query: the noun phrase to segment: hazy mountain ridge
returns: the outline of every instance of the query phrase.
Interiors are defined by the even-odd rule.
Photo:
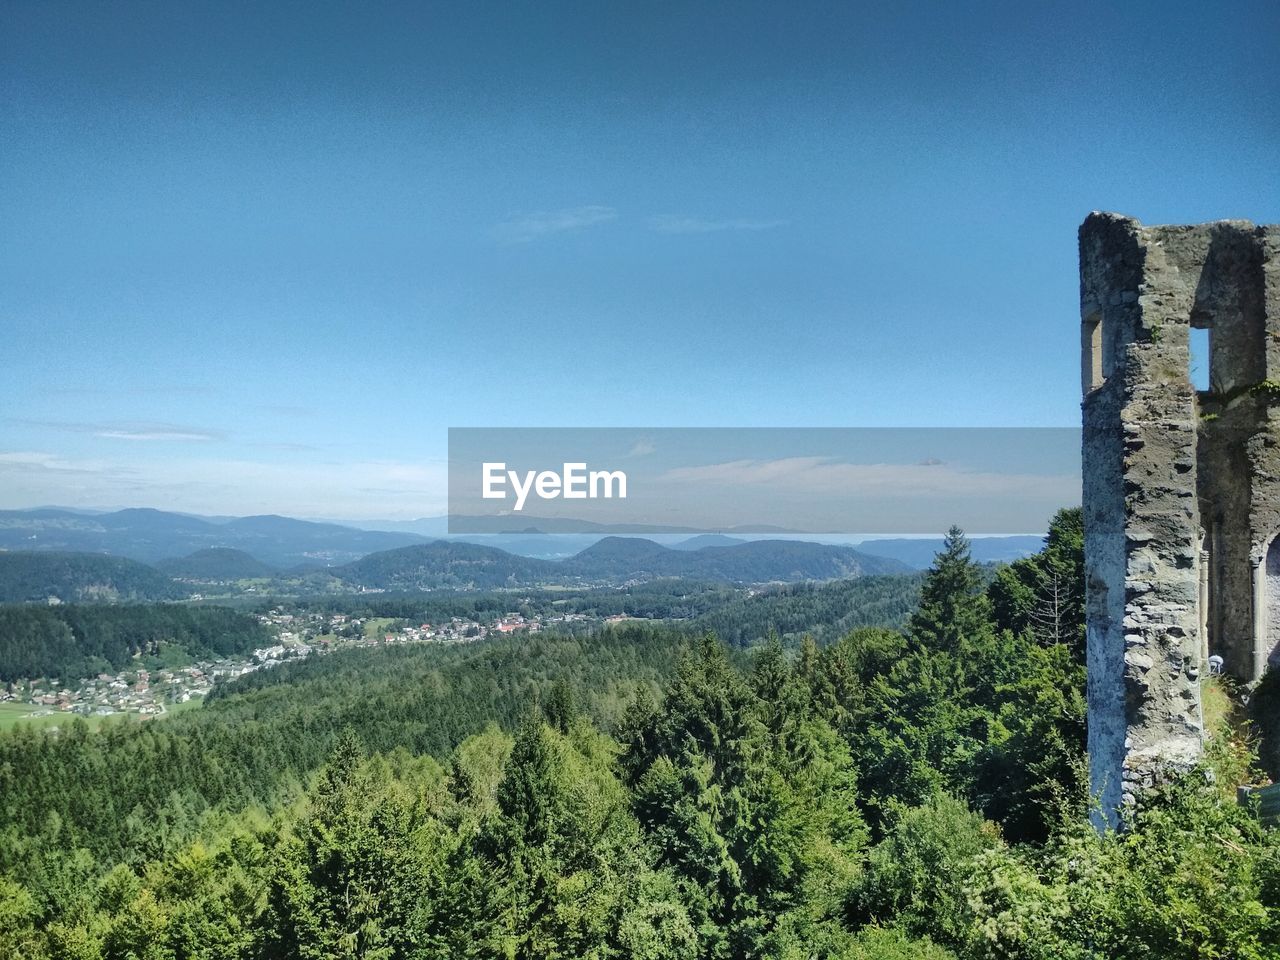
[[[96,554],[47,551],[0,552],[0,602],[12,603],[43,602],[52,597],[63,602],[134,600],[151,601],[179,599],[188,592],[155,568],[127,558]]]
[[[857,547],[862,552],[876,556],[892,558],[918,570],[927,569],[943,546],[943,538],[904,538],[871,539],[860,542]],[[1009,562],[1038,552],[1044,546],[1044,537],[1037,535],[1014,535],[1010,536],[976,537],[970,539],[972,556],[975,561],[983,563]]]
[[[209,547],[241,549],[267,565],[286,567],[306,562],[343,563],[374,552],[428,541],[419,534],[360,530],[337,524],[312,522],[271,515],[212,520],[146,508],[133,508],[102,514],[91,515],[59,509],[0,511],[0,550],[50,550],[110,554],[150,563],[184,556]]]
[[[326,571],[332,576],[352,586],[389,590],[408,591],[430,589],[481,589],[549,582],[564,571],[559,562],[518,556],[497,548],[454,541],[438,540],[430,543],[374,553],[345,565]]]
[[[389,590],[414,590],[448,588],[476,589],[558,583],[616,583],[663,578],[677,578],[740,583],[794,582],[910,572],[906,566],[894,560],[863,554],[853,548],[796,541],[756,541],[691,550],[673,549],[643,538],[607,537],[568,559],[557,561],[523,557],[495,548],[454,541],[442,541],[378,553],[327,572],[336,578],[358,587]]]
[[[269,515],[245,517],[197,516],[146,508],[93,512],[70,508],[44,507],[35,509],[0,511],[0,549],[99,553],[125,557],[150,564],[170,561],[206,549],[236,549],[277,570],[312,569],[346,564],[373,553],[444,539],[500,549],[509,554],[558,560],[571,559],[612,532],[603,530],[594,533],[488,534],[448,537],[445,518],[406,522],[397,530]],[[941,538],[878,538],[852,545],[863,556],[891,558],[918,570],[928,567],[941,544]],[[978,561],[1010,561],[1039,550],[1040,536],[974,537],[973,554]],[[699,533],[672,543],[673,534],[661,535],[661,546],[674,551],[695,552],[710,546],[736,546],[746,543],[771,542],[717,533]],[[636,534],[621,539],[638,540]]]
[[[275,571],[246,552],[228,548],[206,548],[150,566],[132,560],[102,554],[43,551],[0,552],[0,598],[16,602],[39,601],[53,595],[64,601],[95,599],[167,600],[192,595],[191,581],[221,583],[272,578],[279,593],[302,594],[364,590],[407,592],[444,589],[475,590],[558,585],[606,585],[671,578],[740,584],[821,581],[910,572],[906,566],[894,560],[867,555],[849,547],[794,541],[757,541],[691,550],[674,549],[640,538],[609,537],[566,560],[548,560],[519,556],[493,547],[443,540],[375,552],[346,564],[308,572]]]
[[[584,577],[607,576],[622,580],[658,577],[677,577],[735,582],[755,582],[827,580],[876,574],[908,572],[908,567],[895,560],[868,555],[851,547],[790,540],[758,540],[723,546],[708,546],[693,550],[672,549],[650,541],[636,538],[608,537],[563,563]]]
[[[224,547],[203,548],[188,555],[159,561],[154,565],[156,569],[173,578],[184,580],[221,582],[257,578],[270,578],[276,574],[276,569],[262,562],[244,550]]]
[[[63,574],[35,572],[54,568],[37,564],[27,569],[13,558],[0,586],[0,596],[29,601],[53,595],[68,601],[99,597],[106,599],[171,599],[191,594],[190,582],[227,583],[257,579],[275,580],[270,588],[291,595],[371,589],[404,592],[441,589],[481,590],[546,585],[604,585],[669,578],[741,584],[820,581],[905,572],[928,566],[941,542],[931,539],[886,538],[849,546],[801,540],[741,540],[720,534],[702,534],[670,545],[639,537],[605,536],[584,546],[582,537],[566,537],[566,557],[536,558],[512,551],[514,536],[498,538],[490,545],[458,539],[428,539],[417,534],[362,530],[333,523],[272,516],[206,518],[139,508],[96,514],[53,508],[0,512],[0,550],[31,551],[33,556],[63,554]],[[1041,538],[1025,536],[973,540],[975,560],[1009,561],[1036,550]],[[93,559],[124,558],[152,565],[133,569],[95,565]],[[71,553],[88,558],[70,563]]]

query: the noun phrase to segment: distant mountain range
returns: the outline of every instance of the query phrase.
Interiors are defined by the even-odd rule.
[[[492,563],[493,570],[507,569],[494,582],[524,582],[533,567],[515,562],[514,557],[565,562],[557,574],[586,579],[667,576],[703,576],[731,581],[825,579],[875,570],[875,558],[888,558],[915,569],[927,568],[942,543],[941,539],[888,538],[867,540],[854,547],[822,545],[803,540],[764,540],[705,533],[689,537],[673,534],[661,535],[662,544],[646,539],[590,534],[505,533],[446,538],[452,550],[441,547],[445,518],[431,518],[392,525],[400,529],[361,529],[332,522],[310,521],[277,516],[202,517],[142,508],[97,513],[48,506],[40,509],[0,511],[0,550],[30,550],[107,554],[160,565],[168,575],[186,580],[231,580],[271,576],[275,571],[329,571],[384,551],[417,546],[432,546],[424,555],[443,566],[434,577],[450,582],[462,576],[467,566],[478,568],[480,553],[465,549],[468,544],[495,550],[513,559]],[[1042,543],[1038,536],[974,538],[973,555],[979,561],[1009,561],[1036,551]],[[752,549],[724,555],[703,551],[746,546]],[[414,576],[406,571],[395,578],[398,583]]]
[[[670,535],[699,535],[707,532],[705,528],[676,524],[603,523],[568,517],[545,517],[508,514],[493,516],[456,515],[450,517],[422,518],[410,521],[377,521],[362,523],[362,528],[397,531],[408,531],[430,535],[442,535],[450,529],[465,531],[466,535],[549,534],[559,535],[577,534],[645,536]],[[790,535],[800,531],[781,527],[764,526],[747,528],[727,528],[729,534],[740,533]]]
[[[46,507],[40,510],[0,511],[0,550],[49,550],[106,553],[151,563],[208,548],[232,548],[246,552],[261,562],[281,568],[307,563],[322,565],[347,562],[377,551],[428,541],[420,534],[362,530],[331,523],[320,523],[270,515],[239,518],[202,518],[145,508],[127,509],[98,515]]]
[[[52,551],[0,551],[0,600],[24,602],[56,598],[65,602],[94,599],[164,600],[202,592],[200,585],[262,579],[273,581],[258,592],[325,592],[371,589],[389,591],[459,590],[566,585],[610,585],[667,578],[746,584],[815,581],[909,572],[900,561],[868,555],[850,547],[796,541],[764,540],[680,550],[639,538],[607,537],[565,561],[520,556],[492,547],[442,540],[372,553],[346,564],[308,571],[279,573],[246,552],[232,548],[203,548],[181,558],[162,560],[152,567],[130,559],[99,554]]]
[[[943,538],[891,538],[864,540],[857,545],[858,550],[874,555],[896,559],[915,569],[927,569],[932,563],[936,554],[943,548]],[[1038,552],[1044,545],[1044,537],[1031,535],[1014,535],[1016,536],[976,537],[971,539],[971,554],[974,560],[983,563],[1000,563],[1009,562]]]
[[[441,541],[378,553],[326,572],[346,583],[358,587],[394,590],[416,590],[446,588],[489,588],[561,583],[616,583],[672,578],[738,583],[792,582],[908,572],[909,568],[896,560],[870,556],[851,548],[796,541],[756,541],[688,550],[673,549],[642,538],[606,537],[567,560],[556,561],[518,556],[495,548],[454,541]]]
[[[689,550],[672,549],[644,539],[609,536],[563,563],[586,577],[601,577],[621,580],[675,577],[745,583],[784,581],[826,580],[877,574],[906,572],[909,568],[896,560],[872,556],[850,547],[791,540],[760,540],[710,546]]]

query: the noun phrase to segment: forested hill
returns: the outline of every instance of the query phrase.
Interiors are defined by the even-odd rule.
[[[98,601],[138,601],[179,599],[189,592],[155,569],[133,560],[97,554],[30,551],[0,552],[0,603],[43,601],[52,598],[65,602]]]
[[[191,596],[193,583],[228,584],[261,579],[271,581],[259,593],[306,594],[372,589],[397,592],[495,589],[548,586],[597,586],[672,579],[728,584],[795,583],[908,572],[901,562],[865,554],[848,547],[797,541],[758,541],[690,550],[669,548],[645,539],[609,537],[564,561],[545,560],[512,554],[498,548],[445,540],[373,553],[344,565],[313,570],[305,575],[276,571],[243,550],[210,547],[150,567],[132,560],[98,554],[43,551],[0,552],[0,602],[43,602],[52,597],[64,602],[168,600]]]
[[[326,572],[349,585],[400,591],[448,588],[486,589],[500,587],[576,583],[614,583],[675,578],[743,584],[837,579],[869,575],[908,572],[900,561],[864,554],[850,547],[781,540],[755,541],[690,550],[672,549],[643,538],[607,537],[563,562],[517,556],[496,548],[444,541],[377,553]]]
[[[909,568],[898,561],[869,555],[850,547],[791,540],[761,540],[690,550],[670,549],[643,538],[607,537],[563,563],[565,567],[585,577],[607,577],[620,580],[654,577],[679,577],[744,583],[787,582],[834,579],[879,574],[907,572]]]
[[[0,683],[23,678],[48,677],[66,681],[124,668],[139,654],[158,654],[163,643],[197,659],[226,657],[272,644],[272,636],[256,617],[220,607],[164,604],[128,605],[8,605],[0,606]]]
[[[496,548],[467,543],[438,540],[430,543],[374,553],[348,564],[327,570],[329,574],[351,586],[401,591],[444,589],[489,589],[497,587],[550,583],[563,574],[561,565],[556,562],[518,556]]]
[[[444,758],[467,736],[494,722],[512,728],[534,703],[551,701],[555,681],[571,686],[577,707],[605,727],[616,727],[638,687],[655,688],[670,678],[688,636],[671,630],[629,625],[589,639],[547,636],[452,646],[425,645],[336,653],[250,674],[217,689],[203,709],[154,723],[116,725],[97,736],[50,736],[33,730],[0,735],[0,906],[3,902],[3,874],[30,851],[17,837],[36,838],[49,829],[52,814],[63,819],[54,829],[77,846],[92,850],[103,866],[181,841],[195,829],[202,810],[243,808],[247,803],[288,801],[330,752],[344,729],[355,730],[368,748],[389,752],[399,749]]]
[[[1274,960],[1280,940],[1280,843],[1234,795],[1252,760],[1247,739],[1215,708],[1204,766],[1150,794],[1121,831],[1099,835],[1088,822],[1079,511],[1059,516],[1042,553],[986,576],[954,535],[921,585],[921,603],[902,631],[862,628],[823,648],[805,642],[793,657],[775,642],[747,654],[670,628],[622,627],[579,638],[544,635],[463,645],[359,649],[256,672],[217,690],[205,708],[153,722],[109,724],[96,734],[79,720],[54,736],[22,727],[0,735],[0,955],[26,959],[380,957],[389,960],[640,958],[647,960],[1095,960],[1119,958]],[[1203,688],[1209,701],[1223,694],[1214,677]]]
[[[171,577],[188,580],[220,582],[272,577],[276,570],[244,551],[232,548],[219,547],[199,550],[186,556],[159,561],[155,566],[159,570]]]
[[[775,632],[788,646],[796,646],[802,637],[808,636],[820,643],[831,642],[859,627],[903,627],[918,605],[923,574],[871,576],[825,583],[802,583],[783,586],[717,606],[697,617],[691,624],[693,629],[713,632],[727,643],[738,646],[756,643]]]

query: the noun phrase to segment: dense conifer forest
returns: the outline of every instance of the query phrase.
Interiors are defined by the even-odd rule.
[[[1276,957],[1280,934],[1280,842],[1235,801],[1235,785],[1251,778],[1252,753],[1222,688],[1208,686],[1214,727],[1204,768],[1150,800],[1124,833],[1099,836],[1088,822],[1079,511],[1057,517],[1042,552],[991,575],[972,562],[963,535],[954,530],[899,629],[840,623],[823,588],[794,588],[773,625],[782,634],[745,649],[689,627],[625,625],[578,636],[536,635],[458,646],[352,650],[252,674],[221,688],[202,709],[164,720],[44,733],[22,729],[0,736],[0,957],[47,958],[681,958],[921,960]],[[806,610],[839,628],[839,636],[803,637]]]
[[[147,601],[176,599],[187,595],[186,590],[152,567],[123,557],[78,553],[25,551],[12,553],[0,550],[0,603],[45,602],[50,596],[64,602],[120,601]]]
[[[271,635],[254,616],[221,607],[180,606],[171,604],[110,604],[47,606],[0,605],[0,681],[42,677],[70,680],[125,667],[139,654],[156,653],[162,644],[180,647],[185,654],[196,658],[226,657],[271,644]]]

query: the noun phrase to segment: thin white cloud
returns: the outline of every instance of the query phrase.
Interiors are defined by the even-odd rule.
[[[98,474],[106,472],[112,468],[102,460],[68,459],[52,453],[29,451],[0,452],[0,477],[11,477],[23,474],[48,473]]]
[[[761,219],[739,218],[723,219],[671,214],[665,214],[650,217],[648,221],[650,229],[663,234],[701,234],[725,231],[764,231],[787,225],[789,221],[782,219]]]
[[[205,442],[226,440],[224,431],[158,422],[96,422],[19,420],[15,419],[10,422],[47,429],[73,433],[90,434],[99,438],[136,441]]]
[[[289,453],[319,452],[320,448],[316,446],[308,444],[293,442],[255,442],[247,445],[254,448],[271,450]]]
[[[685,484],[703,484],[724,487],[766,487],[791,494],[800,493],[825,496],[890,495],[897,497],[962,496],[978,497],[1043,495],[1047,490],[1057,490],[1065,503],[1078,494],[1079,476],[1054,476],[961,469],[941,462],[857,464],[836,461],[820,457],[795,457],[770,460],[739,460],[713,464],[676,468],[666,471],[659,479],[665,482]]]
[[[598,204],[550,211],[540,211],[506,221],[497,225],[496,232],[499,239],[506,243],[524,243],[556,234],[584,229],[617,220],[617,211],[611,207]]]
[[[78,459],[46,452],[0,451],[0,509],[24,507],[36,503],[56,503],[72,506],[140,506],[203,514],[249,515],[274,513],[298,516],[328,516],[358,519],[412,518],[446,513],[447,469],[444,464],[391,461],[280,463],[204,458],[162,459]]]
[[[184,441],[205,442],[223,439],[225,435],[218,432],[192,429],[162,425],[152,425],[148,427],[135,426],[109,427],[94,431],[94,435],[101,438],[134,441]]]
[[[651,455],[656,451],[656,447],[652,440],[646,438],[638,440],[633,446],[627,455],[630,457],[639,457]]]

